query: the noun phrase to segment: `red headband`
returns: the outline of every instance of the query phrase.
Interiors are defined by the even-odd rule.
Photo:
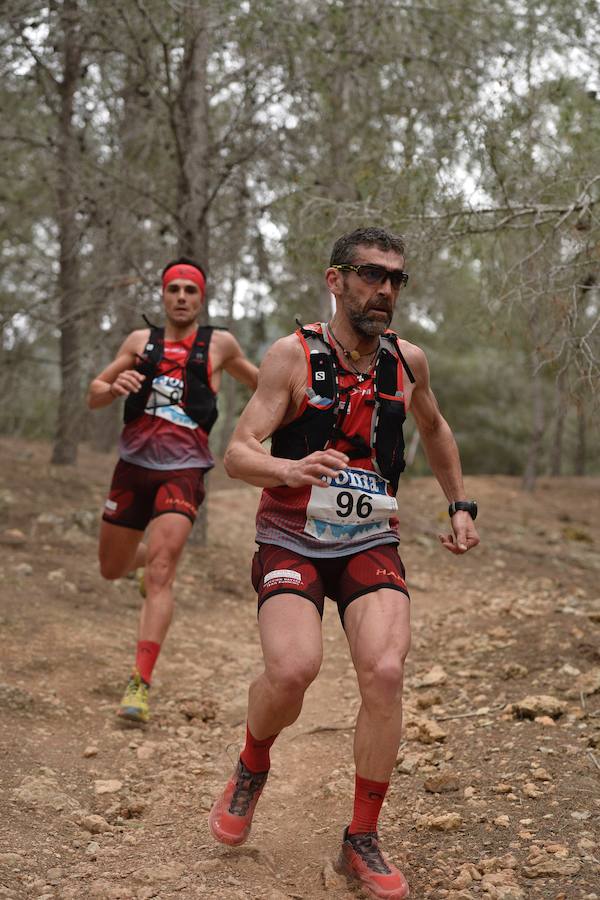
[[[205,278],[201,271],[194,266],[186,264],[175,264],[166,270],[162,278],[162,283],[163,289],[172,281],[178,279],[183,279],[191,281],[198,286],[203,296],[205,292]]]

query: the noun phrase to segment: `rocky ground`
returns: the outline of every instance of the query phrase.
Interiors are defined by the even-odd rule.
[[[273,768],[248,845],[233,851],[212,842],[207,827],[207,811],[231,771],[244,730],[246,688],[259,665],[255,601],[248,579],[257,491],[228,481],[219,470],[211,476],[209,545],[189,548],[179,570],[177,618],[158,665],[152,692],[153,720],[145,730],[122,727],[114,714],[131,664],[139,597],[131,580],[105,584],[97,574],[95,540],[98,516],[113,460],[84,451],[77,468],[51,468],[46,446],[3,440],[0,482],[0,898],[256,898],[262,900],[334,900],[353,896],[333,868],[342,830],[349,818],[353,784],[352,725],[358,704],[355,680],[335,608],[330,604],[324,618],[325,662],[298,723],[278,740],[272,752]],[[522,495],[515,480],[503,477],[468,478],[468,492],[480,500],[482,547],[458,560],[438,546],[436,532],[447,525],[444,502],[433,479],[407,479],[400,492],[404,540],[402,549],[412,596],[414,636],[407,677],[406,730],[380,827],[386,851],[406,872],[415,899],[495,900],[600,898],[600,695],[599,480],[545,479],[531,497]]]

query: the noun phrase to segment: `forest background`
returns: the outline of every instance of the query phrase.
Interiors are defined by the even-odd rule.
[[[529,489],[540,474],[594,475],[600,471],[595,393],[600,355],[600,9],[596,0],[459,0],[427,4],[396,0],[59,0],[7,0],[0,15],[0,103],[2,111],[0,322],[0,433],[54,441],[53,463],[75,463],[80,441],[113,453],[120,424],[118,404],[90,415],[83,401],[87,383],[112,357],[127,333],[160,316],[160,269],[181,252],[200,260],[208,271],[209,321],[231,328],[257,364],[271,341],[293,329],[296,315],[305,323],[329,317],[331,304],[322,277],[334,238],[358,225],[380,225],[405,234],[410,282],[400,298],[393,327],[428,353],[434,390],[457,437],[466,472],[520,475]],[[230,378],[224,386],[214,448],[222,451],[246,397]],[[409,425],[408,442],[413,472],[424,472],[425,462]]]

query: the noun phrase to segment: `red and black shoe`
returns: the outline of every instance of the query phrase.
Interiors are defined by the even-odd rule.
[[[240,759],[234,772],[227,784],[221,796],[214,804],[209,815],[209,827],[214,839],[229,845],[239,845],[246,841],[250,832],[254,811],[267,779],[269,772],[254,773],[247,769]]]
[[[359,884],[369,896],[385,900],[403,900],[409,896],[409,886],[402,872],[387,860],[379,848],[378,836],[376,832],[349,834],[346,827],[343,837],[343,841],[337,866],[339,872],[346,875],[355,884]]]

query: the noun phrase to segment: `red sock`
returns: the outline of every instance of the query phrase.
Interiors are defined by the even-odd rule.
[[[264,739],[260,740],[255,739],[247,726],[246,739],[246,744],[240,755],[243,764],[253,773],[264,772],[270,770],[270,748],[278,735],[276,734]]]
[[[136,663],[136,667],[142,679],[150,685],[153,669],[160,651],[160,644],[150,641],[141,640],[137,642]]]
[[[355,779],[355,792],[353,817],[348,829],[348,834],[376,832],[379,814],[390,782],[380,782],[368,780],[356,774]]]

